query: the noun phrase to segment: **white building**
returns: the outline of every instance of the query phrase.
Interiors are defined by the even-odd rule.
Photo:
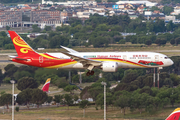
[[[180,14],[180,8],[176,9],[174,9],[174,12],[169,13],[172,15],[176,15]]]
[[[156,3],[155,3],[147,1],[119,1],[115,3],[119,5],[120,4],[143,4],[147,6],[148,7],[156,6],[158,4]]]
[[[165,16],[165,21],[172,21],[170,20],[175,21],[176,20],[176,16]]]
[[[97,2],[95,1],[72,1],[62,2],[58,2],[46,1],[42,0],[42,4],[51,4],[51,5],[55,4],[67,6],[75,7],[82,6],[82,5],[85,6],[93,5],[93,6],[97,5]]]

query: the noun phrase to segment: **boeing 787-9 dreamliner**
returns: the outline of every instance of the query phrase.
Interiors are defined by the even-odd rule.
[[[79,52],[69,48],[62,46],[60,46],[68,51],[69,52],[51,53],[39,53],[32,49],[15,31],[8,31],[9,33],[17,53],[17,56],[10,56],[12,61],[15,62],[27,65],[46,68],[51,68],[72,69],[88,69],[87,76],[91,75],[95,74],[94,73],[93,69],[96,68],[100,69],[105,72],[115,72],[119,68],[145,68],[164,67],[169,66],[173,64],[173,61],[165,55],[160,53],[150,52]]]

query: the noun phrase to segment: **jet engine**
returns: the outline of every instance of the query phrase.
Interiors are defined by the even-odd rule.
[[[101,65],[102,71],[107,72],[116,72],[118,67],[118,63],[116,62],[103,62],[102,67]]]

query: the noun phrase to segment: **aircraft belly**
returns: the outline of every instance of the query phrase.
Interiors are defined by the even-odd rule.
[[[61,69],[84,69],[83,65],[80,63],[77,63],[69,65],[61,67],[59,68]]]
[[[122,68],[140,68],[142,67],[134,65],[125,63],[121,63],[117,65],[119,66],[117,67]]]
[[[76,63],[74,64],[72,64],[61,67],[58,68],[62,69],[72,69],[73,67]]]

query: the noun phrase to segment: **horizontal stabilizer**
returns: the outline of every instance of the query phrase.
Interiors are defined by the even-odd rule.
[[[14,59],[21,60],[28,61],[28,59],[21,58],[16,56],[9,56],[9,57]]]

